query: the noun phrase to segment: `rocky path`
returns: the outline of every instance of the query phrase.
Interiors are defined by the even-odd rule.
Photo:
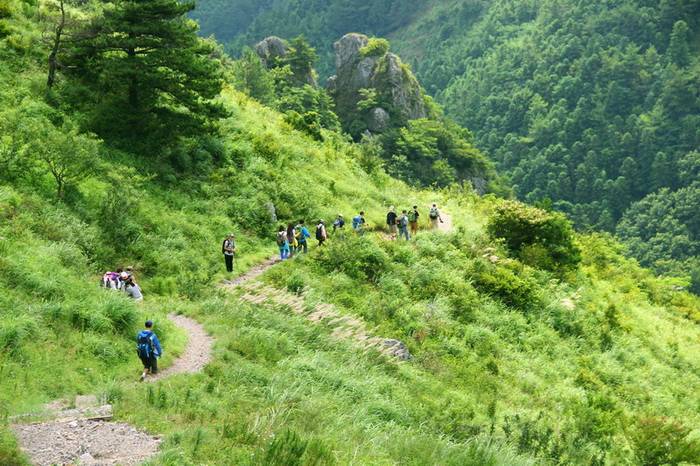
[[[90,419],[77,419],[73,420],[58,420],[32,424],[12,425],[24,453],[28,456],[32,464],[39,466],[64,465],[138,465],[157,453],[161,440],[144,432],[140,431],[126,423],[108,422]]]
[[[138,465],[157,453],[161,440],[125,423],[109,422],[112,417],[112,409],[110,405],[101,404],[96,396],[78,396],[72,404],[64,402],[54,402],[46,406],[43,412],[38,415],[44,421],[31,423],[19,423],[12,426],[23,452],[28,456],[32,464],[39,466],[62,465]],[[185,316],[170,314],[169,318],[189,335],[184,352],[169,366],[156,375],[148,378],[147,381],[155,381],[177,374],[199,372],[211,360],[212,354],[213,338],[207,334],[201,324]]]
[[[259,282],[246,283],[243,290],[240,300],[258,305],[284,306],[290,309],[293,313],[303,316],[312,323],[326,325],[332,330],[332,337],[339,340],[349,340],[356,346],[364,350],[376,350],[385,355],[403,361],[410,360],[411,356],[406,346],[400,340],[383,338],[373,335],[371,331],[363,321],[357,318],[341,314],[333,305],[323,303],[312,306],[307,306],[303,297],[291,293],[284,290],[265,285]]]
[[[233,280],[224,282],[225,288],[232,290],[238,288],[243,290],[240,300],[258,305],[265,304],[288,307],[296,314],[305,316],[309,321],[319,324],[325,324],[332,328],[332,337],[338,339],[346,339],[351,341],[357,346],[365,350],[377,350],[383,354],[403,361],[411,359],[411,355],[405,345],[398,340],[373,336],[363,321],[349,316],[344,316],[331,304],[318,304],[310,309],[306,306],[303,297],[291,293],[284,290],[265,285],[255,279],[281,260],[275,258],[271,258],[240,277]]]

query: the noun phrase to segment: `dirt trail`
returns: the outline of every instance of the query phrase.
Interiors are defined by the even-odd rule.
[[[39,417],[52,419],[47,421],[28,424],[14,424],[12,428],[18,438],[20,446],[33,464],[41,466],[78,464],[83,465],[138,465],[157,453],[161,440],[135,428],[126,423],[108,422],[112,417],[112,409],[110,405],[101,405],[96,396],[78,396],[75,401],[75,407],[71,407],[64,401],[53,402],[45,406],[45,410]],[[184,316],[172,314],[168,318],[188,334],[187,346],[181,356],[158,374],[146,379],[150,382],[177,374],[199,372],[211,359],[214,340],[197,321]]]
[[[267,260],[255,266],[248,271],[244,274],[231,280],[224,280],[223,283],[226,287],[237,286],[249,281],[253,280],[264,273],[268,269],[282,260],[278,257],[274,256]]]
[[[154,376],[150,376],[145,380],[150,381],[154,381],[177,374],[184,373],[193,373],[201,371],[204,367],[212,358],[212,349],[214,341],[212,337],[208,335],[201,324],[190,318],[181,315],[169,314],[169,319],[186,332],[188,336],[187,344],[183,353],[174,361],[172,365],[164,369]]]
[[[451,215],[445,212],[440,212],[440,216],[443,221],[438,223],[438,231],[445,233],[453,232],[453,226],[452,219]]]

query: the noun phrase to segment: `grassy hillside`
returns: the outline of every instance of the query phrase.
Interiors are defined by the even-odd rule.
[[[282,115],[226,87],[218,100],[229,112],[212,137],[175,145],[166,155],[124,149],[80,129],[84,114],[62,104],[63,91],[46,92],[46,57],[37,5],[13,1],[0,40],[0,267],[0,465],[24,464],[8,427],[9,417],[38,410],[42,403],[76,394],[102,393],[115,405],[116,417],[165,437],[162,450],[151,464],[572,464],[698,462],[698,388],[698,300],[624,258],[614,240],[596,236],[577,237],[583,260],[578,267],[549,271],[544,251],[510,252],[486,231],[502,202],[455,189],[438,192],[416,191],[376,170],[363,171],[363,149],[328,131],[321,142],[293,129]],[[327,249],[273,268],[262,278],[274,286],[303,294],[307,303],[328,302],[376,327],[377,334],[405,341],[415,358],[402,365],[333,337],[333,328],[313,325],[284,307],[246,304],[216,286],[224,278],[220,242],[231,229],[238,235],[238,274],[274,253],[272,209],[279,221],[324,218],[366,210],[371,227],[382,226],[387,205],[426,205],[434,200],[445,206],[457,228],[452,234],[421,234],[415,243],[389,242],[381,235],[331,240]],[[197,317],[216,339],[214,360],[201,375],[180,375],[148,386],[133,383],[140,371],[133,349],[133,334],[145,318],[153,318],[166,351],[165,366],[182,350],[186,338],[164,319],[170,311]],[[147,299],[139,305],[96,286],[101,271],[133,264]],[[61,154],[91,153],[91,167],[70,181],[60,198],[51,168]],[[65,87],[78,85],[64,77]]]
[[[424,88],[444,106],[447,115],[474,132],[476,145],[492,157],[511,181],[518,197],[529,202],[549,203],[570,215],[580,229],[615,232],[645,266],[653,267],[657,272],[692,278],[694,291],[700,291],[700,266],[697,261],[700,230],[685,206],[697,204],[700,137],[698,131],[700,64],[697,60],[700,28],[698,3],[678,0],[648,1],[577,2],[556,0],[516,1],[459,0],[414,2],[409,6],[388,1],[335,0],[323,3],[292,0],[268,2],[265,8],[253,11],[250,0],[203,0],[196,14],[206,34],[213,33],[227,43],[232,54],[270,34],[292,37],[303,33],[320,52],[322,76],[333,74],[332,43],[349,31],[389,37],[393,49],[411,65]],[[231,22],[222,11],[247,12]],[[663,222],[655,222],[656,210],[665,212]]]

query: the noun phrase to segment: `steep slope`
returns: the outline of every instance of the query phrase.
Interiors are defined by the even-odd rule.
[[[85,116],[62,104],[66,91],[88,92],[69,77],[61,76],[61,92],[46,91],[46,46],[40,38],[45,16],[32,4],[13,4],[12,16],[1,20],[9,32],[0,43],[0,139],[0,355],[0,465],[25,464],[7,427],[8,417],[37,411],[43,403],[77,394],[100,393],[115,406],[115,417],[163,438],[153,464],[405,464],[504,465],[589,462],[654,463],[679,460],[697,462],[697,443],[690,431],[698,422],[698,300],[620,256],[619,245],[603,237],[578,237],[583,264],[560,270],[550,260],[549,249],[536,241],[520,251],[508,250],[485,229],[503,202],[455,187],[441,192],[417,191],[377,170],[363,171],[362,148],[327,130],[320,141],[292,128],[284,116],[227,87],[218,100],[230,111],[213,136],[178,143],[165,155],[119,149],[69,125]],[[333,304],[338,312],[376,327],[374,334],[403,341],[415,359],[400,364],[376,351],[361,351],[350,341],[336,338],[332,327],[316,326],[284,304],[243,302],[217,285],[268,259],[275,252],[274,231],[280,222],[349,216],[366,209],[369,230],[365,236],[331,237],[328,246],[270,269],[260,279],[303,300],[305,305]],[[171,311],[195,318],[216,339],[212,361],[200,374],[181,374],[150,384],[135,384],[140,370],[133,346],[133,334],[145,318],[153,318],[166,350],[165,367],[183,350],[185,336],[166,320]],[[372,230],[383,228],[388,205],[425,207],[435,201],[450,214],[456,228],[452,233],[420,231],[415,243],[389,242]],[[119,294],[96,287],[100,272],[133,264],[147,299],[139,305]],[[59,197],[52,168],[62,154],[90,154],[91,167],[70,179]],[[238,257],[234,275],[222,273],[221,240],[228,231],[237,233]],[[566,220],[538,210],[533,221],[572,241]]]
[[[697,195],[696,176],[700,141],[697,130],[700,111],[700,63],[697,59],[700,10],[696,2],[618,0],[606,3],[541,0],[527,2],[466,0],[415,2],[397,12],[389,9],[394,2],[331,1],[312,9],[305,9],[307,1],[276,1],[245,24],[216,27],[235,43],[233,50],[271,33],[293,36],[303,32],[322,53],[321,71],[330,69],[329,45],[344,33],[357,32],[387,36],[400,56],[411,65],[426,90],[445,106],[447,114],[475,133],[477,146],[495,159],[511,180],[519,197],[530,202],[552,202],[556,208],[568,213],[580,228],[617,231],[645,265],[673,274],[698,277],[698,225],[683,214],[682,205]],[[246,3],[203,0],[201,19],[219,6]],[[646,219],[659,209],[667,213],[668,221],[659,226]],[[348,22],[342,13],[353,5],[359,15]],[[653,253],[639,251],[638,243],[654,242]],[[342,25],[339,31],[328,25]]]

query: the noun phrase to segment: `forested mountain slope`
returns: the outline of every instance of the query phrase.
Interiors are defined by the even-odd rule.
[[[387,1],[364,2],[340,0],[317,3],[298,0],[276,1],[238,23],[227,26],[221,7],[249,11],[247,0],[203,0],[198,15],[205,31],[231,41],[233,51],[266,35],[275,34],[291,37],[303,32],[321,52],[321,72],[330,68],[330,44],[343,34],[354,31],[387,36],[398,54],[411,64],[423,86],[445,106],[447,114],[474,132],[477,146],[493,157],[511,180],[519,197],[532,202],[552,202],[557,209],[570,213],[578,227],[617,231],[644,264],[659,271],[685,274],[690,269],[697,271],[700,235],[697,223],[685,213],[685,205],[696,205],[700,114],[700,64],[697,59],[700,40],[700,2],[675,0],[580,2],[563,0],[499,1],[464,0],[399,3]],[[663,212],[663,222],[647,221],[655,212]],[[212,16],[220,22],[210,26]],[[646,251],[640,244],[652,244]]]
[[[435,191],[415,189],[387,175],[367,144],[358,144],[312,118],[333,116],[318,92],[287,86],[267,90],[267,106],[236,89],[251,75],[268,77],[256,61],[232,63],[213,42],[196,40],[196,27],[184,18],[188,6],[174,0],[63,3],[65,18],[58,3],[4,0],[0,2],[0,267],[0,465],[27,464],[8,425],[58,399],[96,392],[114,405],[115,417],[163,438],[149,465],[237,464],[422,464],[475,465],[699,463],[700,459],[698,396],[700,390],[698,298],[682,290],[678,281],[659,278],[623,255],[620,245],[607,235],[576,235],[565,216],[456,186]],[[280,223],[350,217],[363,208],[367,213],[367,233],[330,236],[327,245],[270,269],[260,280],[283,293],[293,293],[304,309],[328,303],[349,319],[361,320],[378,335],[403,341],[413,358],[401,363],[349,343],[330,323],[314,325],[288,306],[240,301],[241,291],[225,291],[221,241],[227,232],[237,233],[236,276],[276,253],[275,233]],[[153,319],[166,352],[161,365],[170,365],[188,338],[165,319],[173,311],[200,320],[215,339],[213,359],[201,373],[177,375],[151,384],[136,384],[141,368],[134,351],[134,334],[146,318]],[[390,241],[383,232],[387,207],[419,205],[424,216],[433,201],[452,216],[454,231],[426,232],[426,221],[413,241]],[[97,285],[102,271],[132,264],[146,297],[141,304]]]

